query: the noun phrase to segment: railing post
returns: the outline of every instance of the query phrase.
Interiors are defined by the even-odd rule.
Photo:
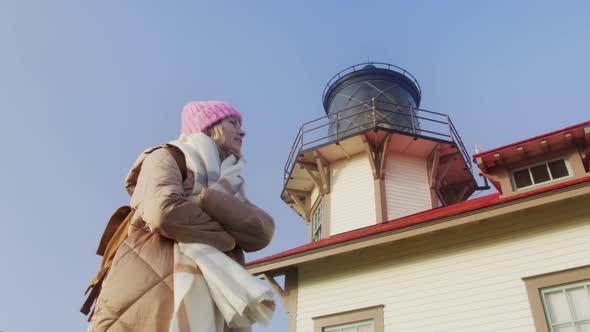
[[[451,139],[452,142],[455,143],[455,138],[454,138],[452,126],[449,115],[447,114],[446,116],[447,120],[447,124],[449,131],[449,135]]]
[[[301,130],[301,135],[300,139],[299,150],[302,150],[303,149],[303,145],[304,141],[303,138],[304,134],[305,130],[304,132],[304,128],[302,125]],[[298,155],[299,151],[297,151],[297,158],[299,157]]]
[[[412,122],[412,134],[416,135],[416,125],[414,119],[414,106],[413,108],[411,104],[410,106],[410,119]]]
[[[375,129],[377,127],[376,110],[375,102],[375,98],[374,96],[371,100],[372,107],[371,105],[373,120]]]
[[[340,124],[339,115],[341,111],[337,111],[336,114],[336,118],[335,122],[336,128],[336,138],[338,141],[339,137],[339,130]]]

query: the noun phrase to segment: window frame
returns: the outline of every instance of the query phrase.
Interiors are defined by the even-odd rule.
[[[355,327],[355,325],[357,325],[364,324],[368,322],[371,323],[371,327],[372,327],[374,331],[375,327],[375,323],[374,320],[370,320],[358,321],[356,322],[334,325],[326,327],[322,327],[322,332],[330,332],[330,330],[339,329],[341,330],[345,328]]]
[[[536,331],[541,332],[548,332],[552,330],[549,327],[541,292],[547,288],[558,287],[581,282],[590,281],[590,265],[587,265],[578,267],[539,275],[526,277],[522,279],[524,281]]]
[[[342,325],[357,323],[372,320],[374,328],[374,332],[384,332],[384,304],[375,306],[363,308],[342,312],[325,315],[312,318],[314,327],[313,332],[323,332],[324,328],[335,327]]]
[[[564,285],[560,285],[552,287],[547,287],[540,290],[542,301],[546,315],[547,320],[549,329],[551,329],[553,325],[561,325],[566,323],[560,323],[558,324],[552,323],[551,318],[549,314],[549,305],[546,294],[548,293],[561,292],[565,293],[568,289],[577,288],[583,286],[585,294],[590,297],[589,289],[590,287],[590,280],[585,280],[585,281],[570,283]],[[581,323],[588,323],[589,321],[587,318],[582,321],[579,319],[575,319],[575,313],[573,304],[570,297],[569,300],[566,292],[566,300],[568,303],[568,309],[572,315],[572,319],[569,324],[575,324],[574,325]]]
[[[323,201],[322,203],[323,199],[320,195],[315,203],[310,215],[311,240],[313,242],[318,241],[322,239],[322,231],[324,220]],[[315,223],[315,218],[317,215],[319,220],[317,229]],[[318,236],[316,239],[316,232]]]
[[[567,158],[563,156],[558,157],[550,159],[539,162],[533,164],[529,164],[525,166],[509,170],[510,179],[513,191],[527,190],[528,189],[533,188],[547,184],[570,178],[574,176],[573,171],[569,162]],[[544,165],[547,167],[548,173],[551,178],[550,180],[538,183],[535,183],[531,173],[531,169],[540,165]],[[568,174],[567,176],[561,177],[555,179],[554,180],[549,167],[549,163],[554,162],[559,160],[563,161],[566,167]],[[515,172],[521,171],[527,169],[532,183],[533,184],[526,186],[518,188],[516,182],[514,175]]]

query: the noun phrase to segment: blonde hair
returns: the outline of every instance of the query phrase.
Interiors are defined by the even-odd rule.
[[[225,143],[226,138],[223,131],[222,125],[222,121],[227,119],[227,117],[217,122],[207,129],[205,133],[217,144],[221,159],[223,160],[232,153],[236,155],[236,157],[240,158],[240,155],[233,152],[222,149],[222,147]],[[228,117],[228,118],[232,118],[238,121],[237,117],[232,116]]]
[[[206,130],[206,134],[214,141],[216,142],[218,146],[222,146],[225,142],[225,137],[222,126],[221,121],[219,121]]]

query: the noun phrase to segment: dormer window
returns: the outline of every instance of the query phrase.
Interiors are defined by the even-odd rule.
[[[322,202],[320,201],[317,205],[316,209],[313,212],[311,220],[312,234],[312,241],[317,241],[321,239],[322,231]]]
[[[511,173],[512,180],[515,191],[516,190],[552,181],[569,176],[572,174],[566,160],[562,159],[558,159],[537,164],[514,170]]]

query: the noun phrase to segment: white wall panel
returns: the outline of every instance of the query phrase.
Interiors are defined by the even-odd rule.
[[[573,209],[569,206],[553,206],[531,213],[518,213],[510,217],[443,231],[329,259],[301,266],[299,272],[297,331],[313,331],[313,317],[384,304],[385,331],[535,331],[523,277],[541,274],[590,264],[590,207]]]
[[[376,224],[376,214],[374,181],[368,158],[364,153],[351,158],[351,160],[345,160],[334,163],[330,165],[331,174],[330,183],[331,187],[330,198],[330,235],[338,234],[344,232]]]
[[[313,186],[315,187],[313,188],[310,196],[311,200],[311,204],[313,207],[314,202],[315,202],[319,195],[319,188],[317,186]]]
[[[391,154],[387,160],[384,179],[385,187],[387,210],[387,219],[391,220],[423,211],[431,209],[432,205],[429,186],[426,162],[424,159],[397,154]]]

